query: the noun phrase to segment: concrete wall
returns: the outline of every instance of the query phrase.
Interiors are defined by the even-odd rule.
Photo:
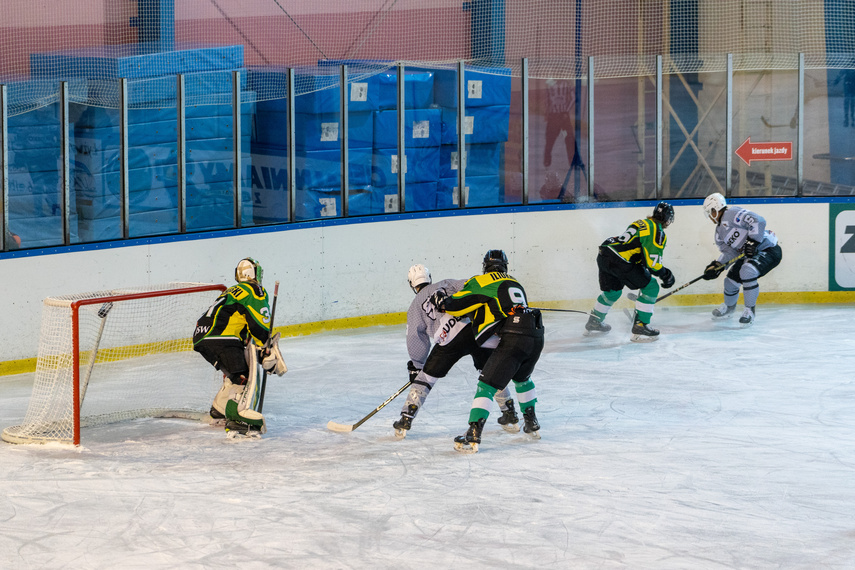
[[[12,257],[7,254],[0,257],[3,278],[0,341],[0,363],[36,357],[42,300],[47,296],[177,281],[232,283],[236,262],[249,255],[262,262],[266,287],[271,291],[275,279],[281,281],[277,312],[277,326],[406,311],[412,296],[405,275],[413,263],[425,263],[435,278],[467,278],[479,272],[483,254],[490,248],[503,248],[509,256],[511,273],[524,284],[532,304],[554,303],[587,309],[598,293],[595,259],[598,245],[609,236],[621,234],[631,221],[650,214],[652,207],[598,207],[571,209],[566,207],[536,211],[511,210],[482,215],[452,212],[436,217],[418,217],[346,224],[333,222],[300,229],[296,226],[218,237],[156,242],[120,247],[116,244],[66,253]],[[828,290],[828,203],[759,203],[750,207],[768,219],[769,228],[777,232],[785,254],[781,265],[762,281],[762,291],[801,292]],[[676,220],[669,230],[664,260],[680,285],[701,274],[707,263],[718,255],[712,241],[713,225],[705,219],[698,201],[676,208]],[[721,280],[714,282],[701,281],[684,291],[693,295],[720,292]],[[189,337],[195,323],[186,323]]]

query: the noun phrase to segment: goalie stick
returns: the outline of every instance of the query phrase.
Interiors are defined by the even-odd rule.
[[[268,372],[264,369],[262,376],[261,386],[257,410],[260,414],[262,412]],[[274,321],[276,306],[278,295],[279,282],[278,279],[275,283],[274,290],[273,302],[271,310],[270,327],[270,333],[273,334]]]
[[[329,430],[337,432],[352,432],[392,401],[413,383],[410,380],[371,412],[356,423],[351,425],[342,424],[332,421],[328,422],[327,427]]]

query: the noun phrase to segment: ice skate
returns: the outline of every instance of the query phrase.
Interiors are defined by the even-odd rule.
[[[747,327],[752,325],[755,319],[755,307],[746,307],[741,316],[739,322],[743,327]]]
[[[605,323],[594,315],[590,315],[585,327],[586,331],[583,335],[588,336],[608,333],[611,329],[611,326]]]
[[[735,311],[735,305],[729,306],[727,304],[723,304],[712,311],[713,317],[717,319],[720,318],[729,318]]]
[[[633,342],[650,342],[658,340],[659,330],[651,328],[648,324],[643,323],[639,320],[636,320],[633,325],[632,330],[632,336],[630,340]]]
[[[225,425],[225,415],[219,412],[216,408],[212,406],[209,411],[210,419],[209,424],[213,426],[217,426],[221,427]]]
[[[405,438],[408,430],[410,430],[412,425],[412,421],[418,411],[418,407],[413,404],[409,404],[406,412],[402,412],[401,417],[393,423],[393,427],[395,430],[395,434],[396,438],[401,439]]]
[[[523,414],[525,425],[524,423],[523,432],[535,439],[540,439],[539,430],[540,430],[540,426],[535,414],[535,409],[533,405],[524,411]]]
[[[470,422],[466,434],[454,438],[455,450],[464,453],[477,453],[479,445],[481,442],[481,435],[486,419],[483,418],[474,422]]]
[[[506,403],[507,409],[502,411],[502,415],[498,418],[498,422],[504,430],[515,433],[520,431],[519,421],[519,417],[515,409],[514,400],[510,399]]]
[[[252,425],[233,420],[226,420],[225,427],[226,436],[230,439],[256,439],[261,438],[261,426]]]

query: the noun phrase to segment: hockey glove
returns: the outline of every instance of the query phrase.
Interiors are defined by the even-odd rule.
[[[750,238],[748,238],[745,242],[743,250],[746,257],[753,257],[757,253],[757,249],[759,242]]]
[[[704,270],[703,279],[706,280],[711,280],[715,279],[722,273],[725,268],[724,264],[716,260],[708,265]]]
[[[410,360],[407,364],[410,382],[414,382],[416,378],[421,371],[421,369],[416,368],[412,360]]]
[[[448,296],[444,289],[439,289],[430,296],[430,301],[439,312],[444,312],[444,307],[445,301]]]
[[[280,333],[276,333],[268,339],[263,350],[262,368],[269,373],[281,376],[287,372],[287,367],[279,349],[279,343]]]
[[[675,279],[671,271],[668,268],[664,267],[660,270],[658,276],[661,282],[663,288],[667,289],[671,287],[675,284]]]

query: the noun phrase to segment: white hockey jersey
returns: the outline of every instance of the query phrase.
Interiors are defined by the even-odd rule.
[[[409,356],[416,368],[422,369],[430,351],[432,342],[441,345],[447,344],[462,330],[469,325],[469,319],[454,317],[445,313],[438,312],[430,301],[430,297],[439,289],[443,289],[449,296],[463,288],[466,281],[449,279],[440,281],[423,287],[416,295],[407,312],[407,347]]]
[[[759,243],[757,251],[761,251],[774,246],[778,243],[777,236],[771,231],[766,229],[766,220],[761,216],[749,210],[736,206],[728,206],[723,213],[720,223],[716,227],[714,240],[721,253],[718,259],[719,262],[725,263],[736,257],[742,250],[747,239],[751,238]]]

